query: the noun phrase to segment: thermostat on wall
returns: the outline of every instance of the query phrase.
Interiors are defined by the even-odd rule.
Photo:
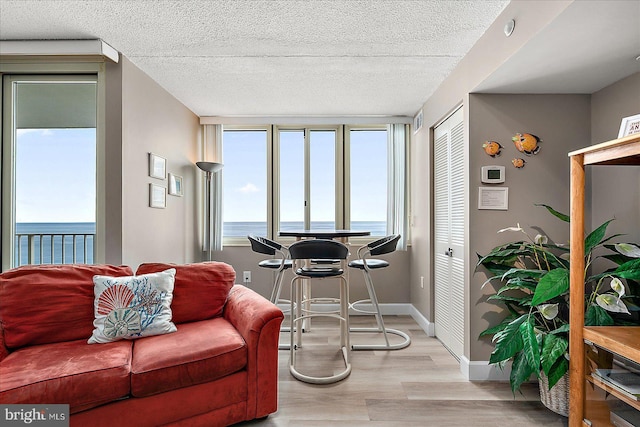
[[[483,166],[481,169],[482,173],[481,180],[482,183],[493,184],[505,183],[505,166]]]

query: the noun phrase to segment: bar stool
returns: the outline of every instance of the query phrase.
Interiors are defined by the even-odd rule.
[[[349,252],[347,247],[341,243],[333,240],[315,239],[297,241],[289,247],[290,256],[294,263],[294,269],[295,275],[291,282],[291,320],[290,343],[290,364],[289,369],[293,377],[304,382],[315,384],[327,384],[339,381],[347,377],[351,373],[349,334],[349,324],[348,311],[349,307],[348,284],[344,275],[346,260]],[[329,317],[340,320],[340,347],[345,366],[345,369],[337,374],[320,377],[303,374],[296,368],[296,351],[302,347],[302,323],[306,320],[315,317]],[[320,280],[329,278],[339,279],[340,293],[339,298],[312,298],[304,301],[303,292],[304,280],[311,284]],[[311,308],[307,309],[307,304],[316,302],[338,302],[340,310],[331,312],[321,311],[315,311]],[[311,264],[310,259],[319,260],[340,259],[340,266],[328,264]]]
[[[289,252],[287,247],[267,238],[253,235],[249,235],[248,238],[251,244],[252,250],[257,253],[274,256],[279,255],[279,258],[262,260],[257,264],[261,267],[277,271],[273,286],[270,301],[276,305],[280,300],[280,294],[285,270],[292,268],[293,263],[289,257]]]
[[[407,347],[410,343],[410,337],[405,333],[396,329],[386,328],[381,314],[379,305],[370,273],[372,269],[386,268],[390,264],[384,260],[367,258],[370,256],[375,256],[390,253],[396,250],[397,243],[401,235],[390,235],[372,242],[359,248],[357,252],[358,259],[349,262],[349,267],[362,270],[364,277],[369,299],[360,300],[350,303],[350,309],[358,312],[375,316],[377,323],[377,328],[351,328],[350,332],[375,332],[382,333],[385,340],[385,344],[371,344],[353,345],[352,350],[395,350]],[[392,334],[402,337],[403,341],[392,345],[389,341],[388,334]],[[374,311],[356,307],[357,305],[367,303],[373,305]]]

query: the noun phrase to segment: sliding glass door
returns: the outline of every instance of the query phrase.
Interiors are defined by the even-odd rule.
[[[5,97],[3,123],[3,197],[2,248],[3,266],[13,267],[26,264],[93,263],[96,227],[96,118],[97,76],[4,76],[3,82]]]

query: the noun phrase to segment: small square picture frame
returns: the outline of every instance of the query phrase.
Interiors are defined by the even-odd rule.
[[[166,177],[166,159],[153,153],[149,153],[149,175],[150,177],[164,180]]]
[[[151,183],[149,185],[149,207],[154,208],[162,209],[166,208],[166,188],[163,186]]]
[[[619,131],[618,138],[620,138],[635,134],[640,133],[640,113],[632,116],[626,117],[622,119]]]
[[[176,174],[169,173],[168,176],[169,187],[168,188],[168,194],[171,195],[181,197],[183,196],[183,180],[182,176],[174,175]]]

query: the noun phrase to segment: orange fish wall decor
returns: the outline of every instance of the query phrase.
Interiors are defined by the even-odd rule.
[[[494,141],[485,141],[482,146],[487,155],[494,157],[499,156],[501,153],[501,149],[503,148],[498,142]]]
[[[539,143],[541,142],[541,139],[535,135],[527,133],[517,133],[512,139],[517,150],[524,153],[529,156],[534,155],[538,153],[540,149]]]
[[[511,160],[514,167],[519,169],[524,167],[526,162],[524,159],[520,158],[515,158]]]

